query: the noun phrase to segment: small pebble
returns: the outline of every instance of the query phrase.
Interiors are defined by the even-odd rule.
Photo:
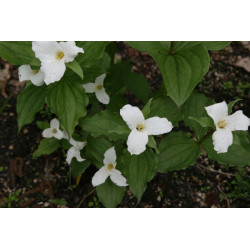
[[[23,132],[23,134],[28,134],[29,133],[28,129],[24,129]]]
[[[11,144],[9,147],[9,150],[13,150],[14,148],[13,144],[12,146]]]

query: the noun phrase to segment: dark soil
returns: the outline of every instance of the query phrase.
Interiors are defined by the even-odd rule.
[[[91,179],[96,170],[91,167],[86,170],[78,185],[75,185],[75,180],[71,179],[73,185],[69,185],[69,166],[64,162],[65,157],[60,150],[49,156],[43,156],[33,161],[32,154],[38,146],[41,139],[41,130],[37,128],[35,121],[25,126],[18,135],[16,108],[17,94],[24,86],[18,82],[16,67],[11,67],[11,76],[6,89],[9,99],[0,97],[0,206],[4,207],[8,206],[5,198],[19,190],[16,200],[9,202],[9,207],[102,207],[91,184]],[[165,174],[157,174],[154,179],[150,182],[139,204],[128,189],[120,207],[250,207],[250,190],[246,190],[246,194],[243,198],[235,181],[235,177],[240,171],[244,181],[249,182],[250,170],[249,166],[242,170],[238,168],[224,166],[208,159],[206,155],[202,155],[194,166],[182,171],[172,172]],[[249,56],[249,50],[239,42],[233,42],[228,48],[222,51],[210,53],[211,59],[210,69],[202,82],[195,89],[219,102],[224,100],[228,102],[237,98],[243,99],[240,104],[235,105],[235,109],[243,109],[246,115],[250,117],[250,73],[244,69],[235,66],[235,62],[241,57]],[[153,90],[158,88],[162,80],[159,70],[153,59],[144,53],[139,53],[120,41],[117,45],[117,57],[123,59],[131,59],[133,64],[133,70],[145,76]],[[43,114],[39,113],[35,120],[43,120]],[[0,65],[2,69],[5,63],[0,60]]]

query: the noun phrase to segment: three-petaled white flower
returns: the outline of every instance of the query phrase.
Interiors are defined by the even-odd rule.
[[[50,138],[55,137],[55,138],[60,140],[64,138],[63,132],[59,129],[60,124],[58,120],[55,118],[51,120],[50,124],[50,128],[45,129],[42,133],[43,137],[48,138]]]
[[[53,82],[58,81],[62,78],[66,69],[65,63],[72,62],[76,56],[80,53],[84,53],[83,49],[76,46],[74,41],[67,42],[63,42],[47,41],[36,41],[32,43],[32,48],[35,53],[35,55],[41,62],[41,70],[45,75],[44,82],[48,85]]]
[[[95,174],[92,179],[92,184],[93,186],[97,186],[103,184],[110,175],[110,178],[116,185],[121,186],[125,186],[129,185],[126,182],[126,178],[122,176],[121,172],[119,170],[115,169],[116,165],[116,153],[114,147],[112,147],[106,151],[104,155],[104,162],[103,160],[104,166],[99,169]]]
[[[120,114],[125,122],[127,123],[128,127],[132,130],[129,136],[127,141],[128,151],[132,154],[138,155],[146,150],[146,145],[148,142],[148,135],[158,135],[170,132],[173,128],[172,123],[165,118],[153,117],[146,120],[145,119],[143,114],[138,107],[135,107],[128,104],[123,107],[120,111]]]
[[[250,126],[250,119],[246,116],[243,114],[242,110],[240,110],[231,115],[228,115],[228,107],[225,101],[206,107],[205,108],[208,114],[213,120],[216,127],[216,131],[214,132],[212,137],[215,151],[217,151],[217,153],[225,153],[228,151],[228,147],[233,144],[233,136],[232,131],[241,130],[248,130],[248,126]]]
[[[103,83],[106,76],[106,74],[103,74],[101,75],[95,79],[95,83],[90,83],[84,84],[82,85],[85,90],[86,93],[95,93],[96,97],[98,100],[100,102],[104,104],[108,104],[110,100],[110,99],[106,92],[104,86],[103,88]]]
[[[67,156],[66,161],[69,165],[75,156],[78,162],[82,162],[86,160],[82,158],[81,159],[80,151],[85,147],[87,143],[86,142],[82,142],[76,141],[72,138],[71,137],[70,141],[69,141],[72,146],[67,152]]]
[[[30,66],[31,65],[23,65],[18,68],[19,82],[26,81],[30,80],[34,85],[39,86],[43,85],[44,81],[44,77],[45,77],[44,73],[40,70],[32,70]]]

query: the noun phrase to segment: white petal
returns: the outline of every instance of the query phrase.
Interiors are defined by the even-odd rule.
[[[69,139],[68,133],[64,130],[63,133],[63,138],[65,139]]]
[[[138,155],[146,150],[146,145],[148,142],[148,134],[145,132],[140,132],[135,129],[133,129],[130,134],[127,141],[128,149],[129,153],[130,152],[132,156],[133,154]]]
[[[216,126],[218,122],[225,119],[226,116],[228,116],[228,107],[225,101],[223,101],[223,102],[211,105],[212,106],[205,107],[206,110],[208,114],[214,121],[214,122]]]
[[[55,118],[53,119],[52,119],[50,123],[50,127],[53,128],[59,129],[59,125],[60,125],[59,121]]]
[[[19,82],[26,81],[26,80],[30,80],[31,78],[34,74],[33,70],[31,69],[30,65],[23,65],[18,68]]]
[[[93,186],[97,186],[103,184],[106,180],[110,174],[108,170],[107,170],[105,166],[101,168],[95,173],[95,174],[92,179],[92,184]]]
[[[170,122],[165,118],[154,117],[147,119],[145,122],[145,129],[146,129],[148,134],[151,135],[158,135],[170,132],[171,131],[173,127],[171,122]]]
[[[145,119],[142,113],[138,107],[130,106],[132,105],[127,104],[120,110],[120,114],[125,122],[127,123],[128,127],[132,130],[139,124],[144,124]]]
[[[218,130],[220,131],[215,131],[213,134],[213,142],[215,151],[217,151],[217,153],[224,153],[228,151],[228,147],[233,144],[233,136],[231,131],[224,130],[226,131]]]
[[[76,150],[76,155],[75,156],[78,162],[82,162],[86,160],[82,158],[80,154],[80,151],[78,150]]]
[[[59,140],[63,139],[64,137],[63,132],[60,130],[58,128],[56,133],[54,133],[54,137]]]
[[[82,86],[85,90],[86,93],[94,93],[96,88],[96,85],[93,83],[86,83],[88,84],[83,84]]]
[[[62,78],[66,69],[66,67],[63,60],[59,60],[49,63],[44,63],[42,62],[41,68],[40,70],[44,73],[45,77],[44,82],[48,85],[51,83],[58,81]]]
[[[42,133],[43,137],[46,138],[51,138],[55,135],[54,134],[51,128],[49,128],[45,129]]]
[[[250,119],[246,116],[243,113],[241,109],[233,114],[226,117],[227,127],[228,127],[232,130],[230,131],[243,130],[248,130],[248,128],[250,125]]]
[[[61,51],[61,47],[57,42],[53,41],[34,41],[36,42],[32,42],[32,49],[34,52],[36,57],[42,62],[54,62],[58,59],[56,59],[56,55],[58,51]]]
[[[72,62],[79,52],[80,53],[84,53],[83,49],[76,46],[75,42],[74,41],[70,41],[68,42],[61,42],[59,43],[61,46],[63,52],[65,56],[65,63]]]
[[[72,160],[76,155],[76,151],[75,147],[71,147],[67,152],[67,156],[66,161],[70,166],[70,164]]]
[[[95,93],[98,100],[100,102],[104,104],[108,104],[110,100],[110,99],[106,92],[105,93],[105,89],[103,86],[101,90],[96,90],[96,91]]]
[[[30,80],[31,80],[32,83],[37,86],[40,86],[44,84],[44,80],[45,76],[43,72],[41,71],[39,71],[39,72],[33,75]]]
[[[111,163],[112,164],[115,166],[116,164],[116,157],[117,159],[115,149],[116,148],[112,147],[111,148],[107,150],[104,154],[104,161],[103,161],[106,166]]]
[[[79,150],[83,149],[86,145],[86,142],[75,141],[72,137],[70,140],[70,144],[74,146],[75,148]]]
[[[105,77],[106,77],[106,74],[103,74],[101,75],[95,79],[95,83],[98,84],[102,84],[103,85]]]
[[[128,184],[126,182],[126,178],[122,176],[121,172],[119,170],[115,169],[114,169],[111,174],[110,177],[110,178],[116,185],[121,186],[127,186]]]

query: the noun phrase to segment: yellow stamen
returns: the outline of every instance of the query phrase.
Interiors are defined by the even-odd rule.
[[[64,57],[64,53],[61,51],[57,52],[57,55],[56,56],[58,60],[60,60]]]
[[[95,87],[99,90],[101,90],[103,86],[101,85],[103,84],[100,84]]]
[[[57,129],[55,127],[52,131],[53,133],[57,133]]]
[[[139,132],[142,132],[144,128],[144,125],[142,124],[138,124],[136,128]]]
[[[111,171],[113,170],[114,166],[114,165],[110,163],[109,165],[108,163],[108,170]]]
[[[33,70],[33,73],[36,74],[40,71],[38,70]]]
[[[223,121],[219,121],[217,125],[218,125],[219,128],[224,128],[226,125],[227,124],[225,120],[221,120]]]

